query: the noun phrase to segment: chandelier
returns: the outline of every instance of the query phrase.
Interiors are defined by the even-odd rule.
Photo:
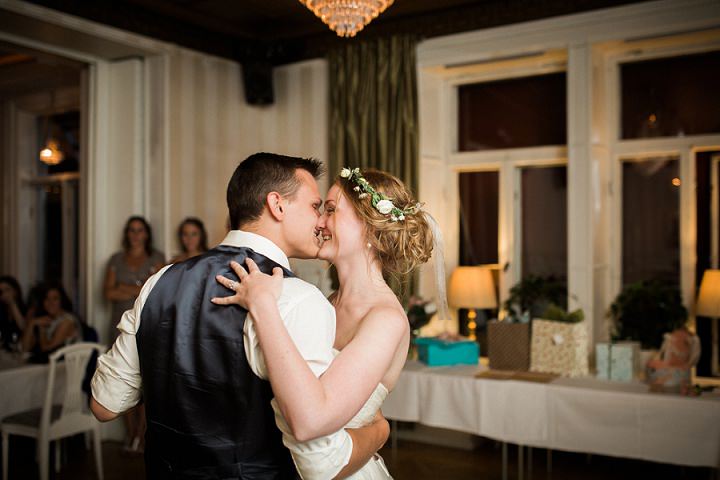
[[[309,9],[341,37],[353,37],[369,23],[393,3],[394,0],[298,0]]]

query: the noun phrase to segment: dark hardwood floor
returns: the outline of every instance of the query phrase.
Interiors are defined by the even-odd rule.
[[[395,454],[386,446],[381,452],[392,475],[398,480],[473,479],[492,480],[501,479],[501,448],[499,444],[490,440],[478,439],[474,450],[468,451],[400,440]],[[551,474],[546,471],[546,450],[534,449],[533,455],[532,479],[541,480],[650,479],[654,480],[713,479],[714,471],[704,468],[684,468],[676,466],[616,458],[553,451]],[[52,472],[50,478],[58,480],[97,479],[92,451],[86,451],[82,437],[75,437],[65,441],[64,463],[59,474]],[[145,479],[142,457],[129,455],[123,452],[122,445],[117,442],[103,442],[104,471],[106,480]],[[19,437],[12,437],[10,443],[10,479],[34,480],[38,478],[37,467],[34,460],[35,450],[33,441]],[[517,479],[517,447],[509,446],[509,479]]]

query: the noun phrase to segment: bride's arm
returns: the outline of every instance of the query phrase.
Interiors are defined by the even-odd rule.
[[[362,322],[361,327],[353,339],[334,360],[328,369],[319,379],[315,376],[299,352],[286,329],[277,307],[277,284],[282,281],[281,271],[277,270],[272,277],[260,273],[254,263],[247,262],[252,274],[248,275],[236,262],[233,267],[241,280],[234,296],[212,300],[218,304],[239,304],[247,308],[253,318],[259,342],[264,355],[269,377],[276,400],[296,439],[302,442],[339,430],[357,413],[383,378],[403,337],[409,328],[406,320],[394,309],[373,309]],[[231,281],[219,276],[217,280],[227,286]]]

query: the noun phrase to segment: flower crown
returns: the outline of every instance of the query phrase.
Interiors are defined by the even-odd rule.
[[[350,169],[348,168],[343,168],[340,173],[340,177],[344,178],[356,184],[353,190],[359,193],[359,198],[363,199],[369,196],[371,199],[371,204],[377,211],[383,215],[390,216],[390,220],[395,222],[404,220],[406,215],[415,214],[421,208],[422,204],[418,203],[401,209],[394,205],[391,199],[380,192],[376,191],[367,181],[360,172],[359,168]]]

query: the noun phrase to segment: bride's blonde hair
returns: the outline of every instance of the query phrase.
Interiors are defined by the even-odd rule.
[[[373,206],[370,197],[361,197],[355,189],[357,184],[351,180],[339,176],[336,181],[347,199],[364,222],[367,243],[373,248],[384,274],[395,276],[408,273],[429,260],[433,249],[433,237],[431,229],[423,211],[419,208],[415,213],[406,214],[403,220],[393,221],[389,215],[382,214]],[[375,190],[391,200],[393,204],[401,210],[414,206],[417,202],[410,191],[402,181],[389,173],[373,169],[361,171],[363,177]]]

